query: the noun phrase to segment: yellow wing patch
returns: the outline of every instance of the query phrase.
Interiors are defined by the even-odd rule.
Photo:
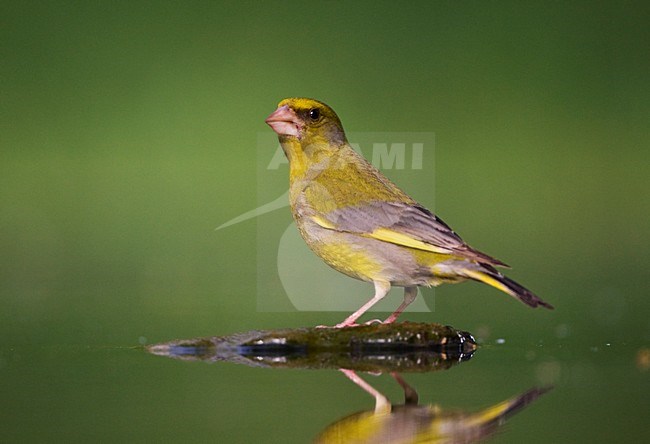
[[[442,254],[447,254],[451,253],[451,250],[426,243],[416,239],[408,235],[384,228],[379,228],[368,234],[366,236],[387,242],[412,248]]]
[[[379,228],[370,233],[359,233],[359,235],[411,248],[441,254],[450,254],[451,250],[426,243],[416,239],[408,235],[384,228]],[[336,226],[326,219],[320,216],[312,216],[312,220],[321,227],[328,229],[337,230]]]
[[[319,216],[312,216],[312,220],[317,224],[322,227],[327,229],[331,229],[333,230],[337,228],[332,224],[332,223],[325,219]]]

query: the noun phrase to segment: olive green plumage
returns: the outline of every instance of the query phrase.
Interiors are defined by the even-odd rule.
[[[405,287],[404,301],[385,322],[392,322],[416,296],[418,286],[434,286],[444,282],[457,282],[470,279],[490,284],[533,307],[553,308],[523,287],[499,273],[494,267],[504,263],[470,247],[441,220],[410,197],[352,149],[347,140],[340,120],[331,108],[319,101],[303,98],[290,98],[280,102],[277,109],[266,121],[278,134],[281,145],[289,160],[290,172],[290,207],[300,234],[311,249],[329,265],[342,273],[375,284],[375,296],[338,326],[354,326],[359,316],[386,295],[392,285]]]

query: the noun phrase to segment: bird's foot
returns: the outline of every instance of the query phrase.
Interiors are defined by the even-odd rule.
[[[362,325],[363,324],[341,322],[333,327],[334,328],[341,328],[358,327]]]
[[[319,325],[314,328],[338,328],[336,329],[345,328],[358,327],[363,326],[378,325],[386,323],[386,322],[379,319],[374,319],[361,324],[359,324],[354,321],[346,320],[334,326]]]
[[[362,324],[351,323],[347,324],[345,322],[341,323],[340,323],[333,326],[323,325],[318,325],[313,328],[320,329],[337,329],[349,327],[358,327],[362,325]]]
[[[328,328],[336,328],[338,329],[343,328],[347,328],[364,326],[379,325],[388,324],[393,323],[394,319],[388,319],[383,321],[380,319],[373,319],[363,323],[364,324],[360,324],[353,322],[344,322],[337,324],[333,326],[319,325],[315,327],[319,329]]]

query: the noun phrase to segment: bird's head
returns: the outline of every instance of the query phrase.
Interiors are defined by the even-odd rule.
[[[332,149],[337,148],[347,142],[341,122],[335,112],[327,105],[314,99],[302,98],[288,98],[281,101],[276,110],[264,121],[277,133],[281,143],[287,153],[287,146],[298,144],[304,151],[310,146],[321,146],[326,145]]]

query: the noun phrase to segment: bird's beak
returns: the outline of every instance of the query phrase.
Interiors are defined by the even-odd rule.
[[[302,125],[296,114],[288,105],[283,106],[279,107],[264,121],[280,136],[285,135],[299,137]]]

